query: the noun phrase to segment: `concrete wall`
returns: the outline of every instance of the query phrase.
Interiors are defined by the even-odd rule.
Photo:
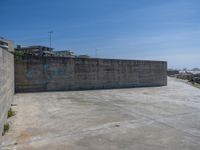
[[[75,58],[69,58],[47,57],[46,58],[29,56],[30,57],[18,58],[15,59],[15,74],[16,92],[43,91],[77,90],[97,89],[110,88],[138,87],[144,86],[163,86],[167,84],[167,63],[159,61],[149,61],[127,60],[101,59]]]
[[[167,73],[168,76],[171,76],[179,74],[179,71],[177,70],[168,70]]]
[[[7,113],[13,99],[14,91],[14,59],[13,54],[12,54],[6,50],[3,50],[1,47],[0,49],[0,133],[2,133],[3,129],[3,125],[5,124],[7,117]],[[1,136],[0,134],[0,138],[1,140]]]

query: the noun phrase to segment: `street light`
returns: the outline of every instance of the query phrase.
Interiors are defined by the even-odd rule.
[[[52,40],[51,35],[53,32],[54,31],[50,31],[48,32],[49,34],[50,42],[49,40],[50,44],[50,49],[51,47],[51,38]]]

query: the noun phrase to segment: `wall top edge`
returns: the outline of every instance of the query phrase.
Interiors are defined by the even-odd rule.
[[[119,59],[103,58],[77,58],[63,57],[59,57],[49,56],[45,57],[39,56],[23,56],[22,59],[30,59],[30,60],[32,59],[49,60],[47,59],[52,60],[98,60],[102,61],[100,60],[105,61],[103,60],[108,61],[130,61],[145,62],[154,62],[167,63],[167,61],[159,60],[147,60],[131,59]]]

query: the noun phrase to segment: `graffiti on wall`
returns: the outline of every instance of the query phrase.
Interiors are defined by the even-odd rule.
[[[27,68],[27,71],[25,71],[26,78],[29,80],[38,79],[38,82],[41,83],[48,83],[51,79],[52,81],[53,77],[59,76],[60,77],[65,76],[65,69],[64,71],[62,67],[61,69],[58,65],[56,66],[51,66],[50,68],[48,64],[43,64],[41,69],[38,69],[38,66],[29,68]]]

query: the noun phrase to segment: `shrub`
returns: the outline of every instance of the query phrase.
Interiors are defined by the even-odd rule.
[[[4,126],[3,132],[2,135],[3,137],[7,131],[8,133],[8,131],[10,127],[10,126],[7,122]]]
[[[12,109],[11,107],[8,112],[8,118],[9,118],[15,115],[15,113]]]

